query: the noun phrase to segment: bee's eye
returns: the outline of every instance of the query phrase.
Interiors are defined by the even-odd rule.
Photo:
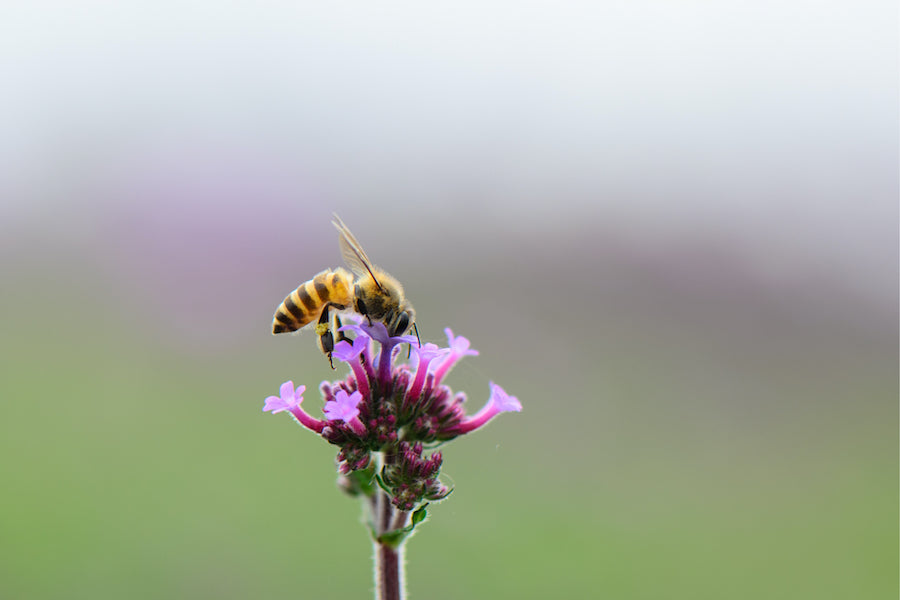
[[[406,332],[410,325],[410,319],[409,315],[405,310],[398,315],[395,325],[394,330],[394,335],[400,335]]]

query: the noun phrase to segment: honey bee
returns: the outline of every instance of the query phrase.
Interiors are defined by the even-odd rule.
[[[339,312],[354,312],[366,318],[370,324],[375,321],[384,323],[391,336],[400,336],[413,328],[418,336],[413,306],[406,298],[401,284],[393,277],[373,264],[355,237],[336,214],[332,222],[339,234],[339,244],[343,258],[354,274],[341,267],[322,271],[290,293],[275,311],[272,326],[273,334],[297,331],[317,320],[315,328],[320,349],[327,357],[333,370],[332,353],[335,344],[334,331],[338,336],[338,342],[346,337],[338,330],[341,326]],[[330,319],[334,310],[334,324]]]

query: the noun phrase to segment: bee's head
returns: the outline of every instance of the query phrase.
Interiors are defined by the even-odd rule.
[[[415,312],[412,306],[404,296],[402,287],[398,281],[384,272],[378,272],[378,284],[372,278],[362,278],[355,287],[356,307],[358,312],[372,320],[383,322],[391,336],[398,336],[407,333],[415,324]]]
[[[388,279],[380,277],[378,284],[368,278],[363,278],[356,284],[354,292],[359,312],[373,320],[381,321],[387,323],[391,315],[400,304],[402,300],[402,288],[393,285]]]

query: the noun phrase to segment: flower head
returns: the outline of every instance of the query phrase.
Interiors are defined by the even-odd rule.
[[[341,330],[356,333],[355,339],[341,341],[334,348],[333,357],[348,365],[353,372],[344,380],[322,383],[320,388],[325,399],[324,411],[325,421],[314,420],[299,408],[304,388],[295,391],[290,381],[282,386],[281,397],[268,397],[265,409],[274,412],[289,410],[299,422],[319,433],[330,443],[341,447],[338,456],[340,474],[348,475],[365,471],[370,479],[378,475],[383,489],[389,490],[392,503],[402,510],[412,510],[423,503],[443,499],[451,490],[438,480],[443,458],[440,452],[425,455],[425,449],[478,429],[502,412],[521,411],[521,403],[491,381],[489,401],[477,414],[466,416],[464,408],[466,397],[464,393],[456,393],[442,383],[444,375],[465,356],[477,356],[478,352],[470,348],[469,340],[446,329],[448,347],[443,347],[430,343],[419,345],[415,336],[390,336],[383,323],[362,323],[343,326]],[[409,343],[415,357],[410,364],[402,361],[394,366],[397,345]]]

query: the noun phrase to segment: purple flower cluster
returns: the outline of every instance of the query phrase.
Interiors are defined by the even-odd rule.
[[[338,471],[344,475],[370,473],[372,478],[391,498],[392,503],[401,510],[410,511],[425,502],[443,499],[451,490],[438,480],[443,455],[437,450],[426,457],[425,450],[480,428],[501,412],[522,410],[520,402],[491,381],[491,394],[484,407],[473,416],[464,413],[465,394],[452,392],[443,382],[445,376],[462,357],[478,355],[467,339],[446,329],[448,348],[429,343],[419,346],[413,336],[390,336],[382,323],[343,326],[342,331],[352,331],[357,335],[352,341],[342,340],[335,346],[333,357],[351,367],[347,378],[333,383],[323,382],[319,388],[325,400],[324,419],[315,419],[301,408],[304,385],[295,390],[291,380],[281,385],[280,396],[267,398],[263,410],[275,413],[287,411],[302,425],[338,447]],[[411,361],[394,365],[402,344],[409,344]]]

